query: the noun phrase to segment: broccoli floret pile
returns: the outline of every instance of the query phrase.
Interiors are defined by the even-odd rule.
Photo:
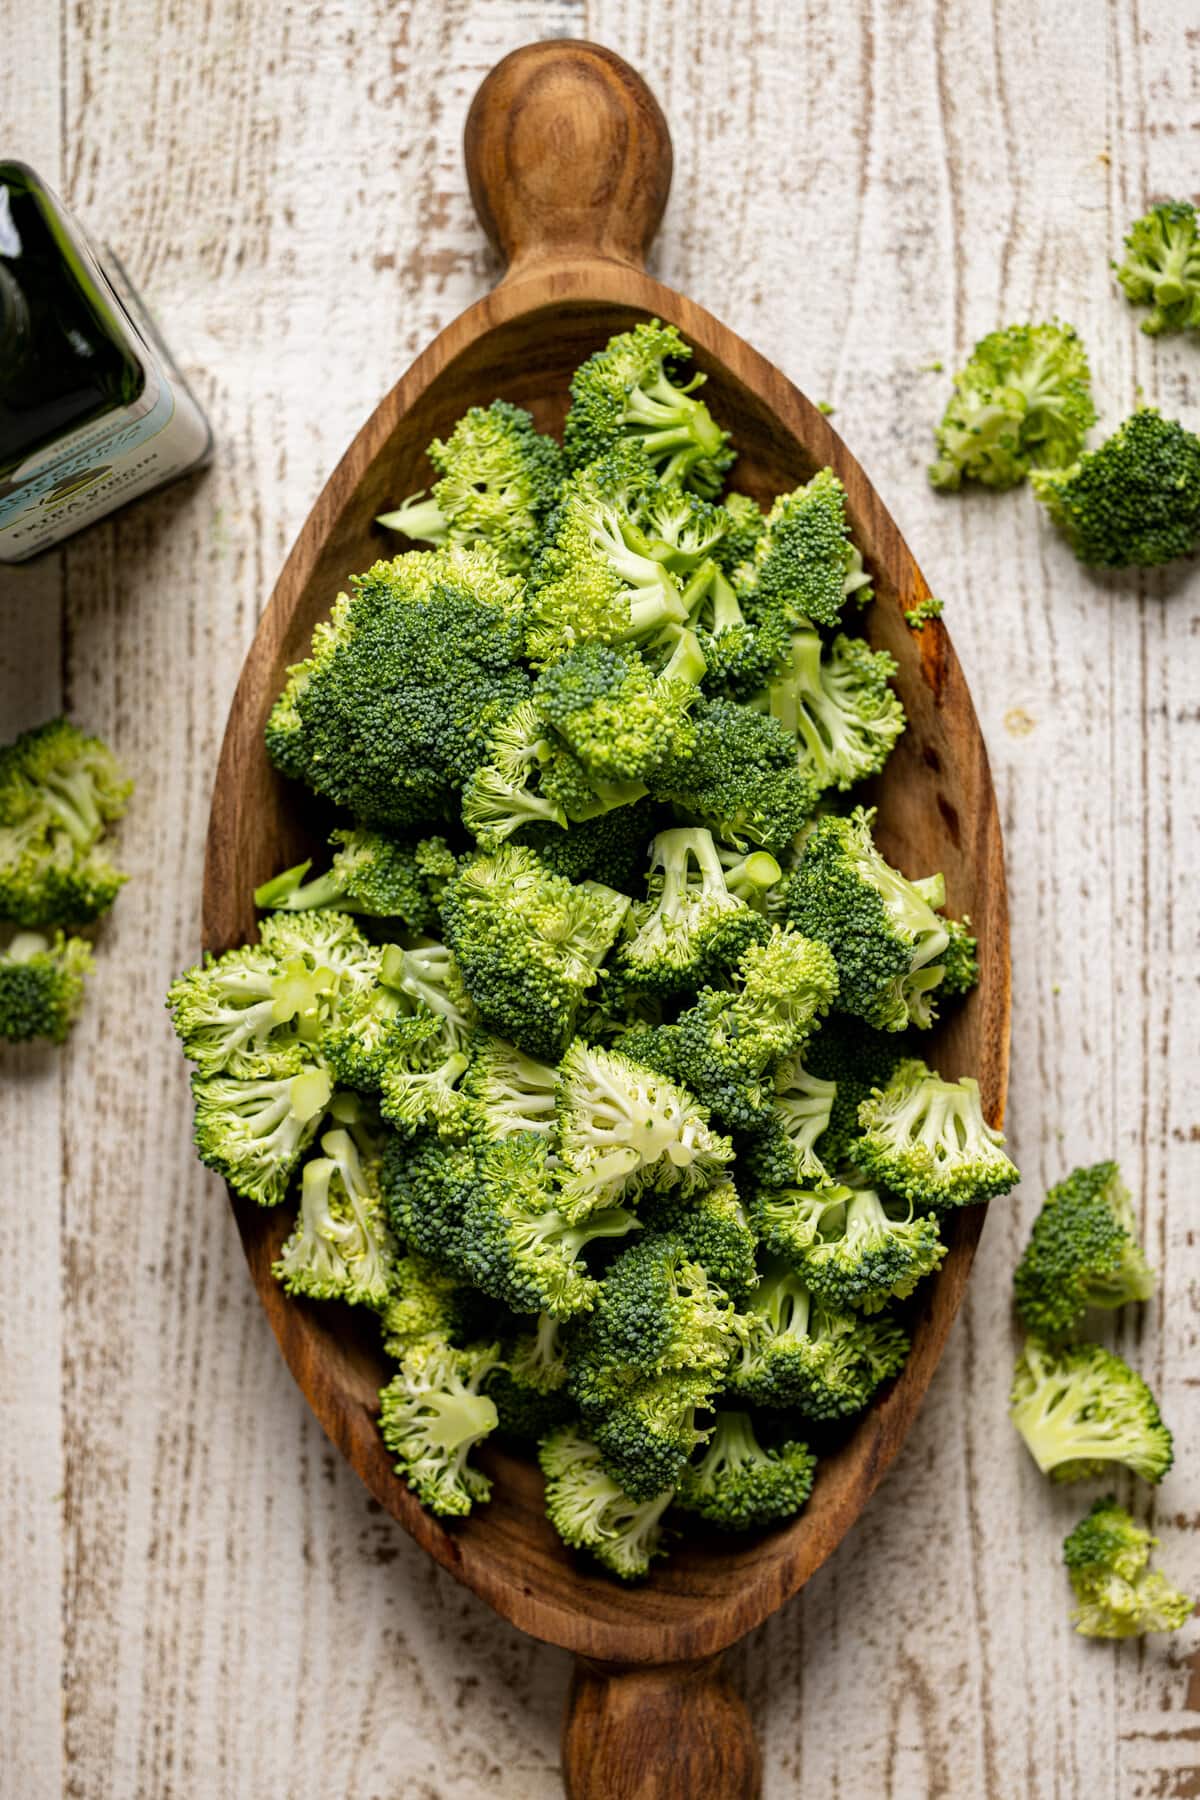
[[[429,452],[440,482],[387,521],[430,543],[353,577],[272,711],[267,745],[279,769],[346,809],[324,874],[302,863],[259,886],[260,941],[209,958],[173,983],[167,1003],[193,1072],[198,1150],[247,1203],[297,1206],[274,1267],[291,1294],[346,1301],[375,1316],[396,1375],[381,1394],[381,1433],[422,1504],[453,1516],[488,1498],[487,1437],[538,1447],[549,1516],[564,1539],[624,1578],[641,1575],[690,1519],[738,1531],[791,1519],[807,1500],[817,1463],[808,1439],[844,1430],[906,1361],[905,1300],[944,1257],[939,1209],[999,1192],[1014,1178],[971,1082],[947,1083],[913,1056],[902,1027],[924,1028],[974,983],[975,939],[946,913],[940,876],[909,880],[875,849],[870,812],[815,818],[822,801],[879,772],[904,725],[891,659],[856,634],[870,588],[840,482],[825,469],[763,511],[748,495],[719,496],[731,446],[698,394],[679,335],[654,323],[617,337],[577,372],[562,454],[511,406],[475,410]],[[910,1108],[893,1091],[899,1071],[917,1068],[919,1095]]]

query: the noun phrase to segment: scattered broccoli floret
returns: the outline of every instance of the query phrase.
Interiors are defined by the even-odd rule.
[[[678,828],[661,833],[650,846],[649,899],[634,906],[627,930],[631,933],[619,948],[615,961],[621,977],[633,987],[655,993],[670,994],[694,990],[736,964],[748,945],[768,939],[771,928],[765,919],[728,890],[725,870],[710,833],[702,829]]]
[[[925,625],[941,617],[944,611],[944,601],[939,598],[929,595],[905,611],[905,620],[910,630],[917,632],[921,631]]]
[[[1017,485],[1033,469],[1063,469],[1078,457],[1087,431],[1095,421],[1087,356],[1073,327],[1057,323],[1014,326],[992,332],[978,342],[965,366],[954,378],[954,391],[936,433],[939,459],[928,468],[931,485],[940,490],[957,490],[965,478],[999,490]]]
[[[1069,468],[1034,475],[1034,491],[1083,564],[1102,567],[1155,566],[1189,554],[1200,544],[1200,438],[1176,421],[1164,419],[1156,408],[1137,409],[1099,448],[1083,452]]]
[[[816,1461],[805,1445],[790,1440],[770,1448],[760,1445],[748,1413],[737,1411],[719,1411],[712,1438],[699,1459],[687,1467],[676,1496],[676,1504],[724,1530],[747,1530],[795,1515],[806,1502],[813,1484]]]
[[[1016,1364],[1010,1415],[1040,1470],[1057,1481],[1073,1481],[1103,1474],[1111,1463],[1123,1464],[1149,1482],[1160,1483],[1173,1462],[1173,1437],[1161,1418],[1156,1401],[1144,1380],[1117,1355],[1097,1344],[1079,1344],[1058,1349],[1031,1336]]]
[[[396,1467],[422,1503],[441,1516],[465,1515],[475,1502],[489,1499],[491,1481],[468,1462],[469,1452],[498,1425],[496,1403],[481,1389],[500,1359],[496,1344],[457,1350],[447,1344],[427,1340],[412,1345],[402,1357],[397,1375],[380,1392],[380,1428],[386,1446],[397,1459]]]
[[[812,814],[818,792],[810,777],[797,766],[795,739],[775,720],[744,705],[717,698],[701,700],[692,710],[697,739],[690,755],[668,761],[649,779],[652,792],[702,822],[717,837],[742,850],[755,844],[779,857]]]
[[[680,481],[705,496],[719,493],[722,475],[733,461],[726,432],[717,425],[704,402],[694,396],[706,377],[698,371],[684,382],[678,376],[693,354],[675,327],[653,320],[615,337],[577,369],[571,383],[571,404],[564,431],[564,450],[572,468],[591,463],[620,442],[637,441],[664,484]]]
[[[552,1524],[568,1547],[590,1551],[608,1570],[624,1579],[635,1579],[647,1573],[653,1558],[665,1552],[661,1519],[673,1497],[670,1489],[639,1503],[630,1499],[605,1470],[597,1446],[568,1425],[547,1438],[540,1447],[539,1460],[546,1479],[546,1510]]]
[[[828,467],[789,494],[778,496],[766,518],[765,530],[755,546],[756,588],[759,599],[783,606],[792,624],[835,626],[849,597],[864,606],[873,596],[860,553],[851,541],[843,485]]]
[[[82,1005],[85,979],[91,972],[93,964],[91,947],[84,939],[55,932],[53,938],[31,931],[20,931],[0,953],[0,1039],[19,1042],[43,1037],[58,1045],[65,1041]]]
[[[540,711],[596,783],[645,781],[666,759],[688,754],[696,738],[689,715],[706,665],[694,633],[681,630],[667,665],[657,675],[636,652],[620,653],[604,643],[584,643],[568,651],[541,673],[533,693]]]
[[[818,1421],[848,1417],[864,1409],[880,1384],[900,1370],[909,1354],[906,1334],[889,1319],[868,1319],[831,1308],[815,1298],[788,1265],[777,1261],[769,1266],[746,1311],[735,1320],[741,1349],[731,1368],[730,1391],[758,1405],[795,1408],[801,1415]]]
[[[793,738],[799,767],[818,790],[843,790],[881,771],[906,723],[903,709],[889,682],[898,667],[887,651],[872,652],[861,639],[838,635],[825,652],[817,632],[805,630],[792,633],[786,662],[755,703],[773,716]]]
[[[1155,1278],[1139,1241],[1132,1201],[1114,1161],[1076,1169],[1065,1180],[1050,1189],[1014,1276],[1014,1292],[1020,1317],[1029,1330],[1045,1338],[1061,1337],[1075,1326],[1089,1307],[1114,1308],[1132,1301],[1147,1301],[1154,1291]]]
[[[25,732],[0,749],[0,916],[28,928],[86,923],[108,910],[126,877],[110,863],[101,841],[108,826],[123,815],[132,788],[107,745],[60,717]]]
[[[281,873],[255,890],[255,904],[261,908],[295,911],[335,908],[342,912],[400,919],[413,932],[427,932],[437,925],[440,893],[457,868],[457,860],[442,837],[430,837],[414,843],[402,843],[380,832],[358,829],[333,831],[329,843],[339,846],[327,874],[306,882],[311,863],[307,861]]]
[[[1148,1568],[1150,1552],[1159,1542],[1108,1495],[1097,1500],[1064,1542],[1063,1558],[1078,1605],[1071,1618],[1077,1632],[1083,1636],[1118,1639],[1177,1630],[1191,1617],[1194,1601],[1173,1587],[1161,1572]]]
[[[222,1075],[192,1077],[195,1106],[195,1141],[200,1160],[223,1177],[238,1195],[266,1206],[284,1201],[294,1172],[318,1131],[334,1087],[327,1067],[299,1044],[277,1056],[275,1069],[256,1078]]]
[[[376,1170],[372,1162],[364,1162],[349,1132],[340,1129],[327,1132],[321,1140],[322,1157],[309,1159],[302,1172],[300,1205],[295,1227],[281,1250],[272,1272],[289,1292],[317,1299],[336,1298],[377,1308],[386,1302],[394,1245],[380,1202]]]
[[[829,1125],[837,1091],[836,1082],[815,1077],[805,1066],[801,1058],[809,1053],[802,1048],[781,1059],[774,1069],[774,1091],[770,1097],[768,1115],[745,1148],[747,1164],[758,1181],[768,1187],[782,1187],[825,1179],[826,1167],[815,1146]]]
[[[813,1294],[834,1306],[869,1314],[880,1311],[890,1300],[907,1298],[922,1278],[936,1271],[946,1254],[934,1216],[914,1214],[910,1204],[883,1194],[855,1177],[848,1188],[832,1190],[844,1196],[836,1205],[822,1207],[812,1242],[793,1252],[789,1260]]]
[[[688,1258],[702,1266],[715,1284],[736,1304],[745,1300],[758,1282],[755,1260],[756,1237],[732,1180],[724,1176],[708,1187],[687,1195],[676,1188],[664,1190],[648,1189],[639,1195],[637,1203],[638,1219],[647,1232],[676,1238]]]
[[[1124,240],[1125,256],[1121,264],[1113,263],[1117,278],[1131,304],[1151,306],[1150,314],[1141,321],[1141,329],[1150,335],[1200,329],[1200,237],[1195,206],[1186,200],[1161,202],[1133,224]]]
[[[1019,1179],[1018,1171],[1002,1150],[1003,1136],[984,1121],[978,1083],[968,1076],[956,1082],[945,1081],[916,1057],[899,1062],[885,1087],[874,1092],[860,1106],[861,1135],[854,1146],[855,1161],[867,1173],[917,1205],[943,1208],[972,1204],[1009,1191]]]
[[[433,439],[426,454],[440,478],[427,498],[421,492],[406,499],[397,510],[381,515],[376,522],[418,541],[488,547],[508,573],[525,573],[546,520],[554,504],[564,471],[562,451],[553,439],[538,432],[529,413],[499,399],[486,408],[473,407],[460,418],[448,440]]]

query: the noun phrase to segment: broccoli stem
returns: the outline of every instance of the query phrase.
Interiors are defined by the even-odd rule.
[[[421,491],[405,500],[400,507],[386,514],[377,516],[376,522],[386,528],[400,531],[411,538],[436,543],[445,540],[448,526],[446,518],[435,499]]]

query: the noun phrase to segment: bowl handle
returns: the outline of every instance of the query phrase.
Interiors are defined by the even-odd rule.
[[[696,1663],[655,1666],[624,1666],[578,1658],[567,1698],[562,1737],[564,1782],[568,1800],[758,1800],[761,1790],[761,1762],[748,1712],[722,1673],[720,1656]]]
[[[672,170],[671,140],[663,113],[643,79],[615,53],[591,42],[558,38],[528,45],[511,53],[490,71],[474,97],[465,126],[464,151],[472,201],[482,226],[506,264],[506,280],[534,265],[600,259],[641,269],[666,205]]]

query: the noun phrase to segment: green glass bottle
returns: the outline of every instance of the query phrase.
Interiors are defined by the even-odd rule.
[[[208,424],[115,259],[101,257],[43,181],[25,164],[0,161],[0,564],[25,561],[127,502],[201,465],[212,451]]]

